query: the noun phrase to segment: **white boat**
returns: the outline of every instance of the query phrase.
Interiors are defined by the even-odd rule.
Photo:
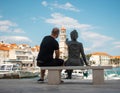
[[[92,71],[91,70],[87,70],[88,72],[88,76],[86,76],[88,77],[84,76],[83,72],[87,71],[85,70],[74,70],[72,74],[72,79],[85,79],[89,80],[87,79],[91,80],[93,78],[92,73]],[[105,80],[118,80],[119,79],[120,81],[120,76],[117,72],[117,71],[112,69],[110,70],[105,70],[104,72],[104,76]],[[64,69],[61,74],[62,78],[66,78],[67,76],[67,72],[66,74]],[[120,71],[119,70],[119,72],[120,72]]]
[[[19,70],[18,66],[13,64],[0,64],[0,78],[13,78],[14,76],[18,78],[19,76],[18,72]]]
[[[10,64],[0,64],[0,72],[3,73],[1,72],[5,73],[10,72],[19,71],[20,69],[18,65]]]
[[[26,70],[21,70],[20,66],[15,64],[0,64],[0,78],[28,78],[38,76],[39,73],[34,71]]]
[[[105,79],[109,80],[120,79],[120,75],[118,74],[116,70],[106,70],[105,73]]]
[[[83,70],[73,70],[72,75],[73,80],[74,79],[79,78],[83,78]],[[62,70],[61,76],[63,77],[61,78],[66,78],[67,76],[66,70]]]

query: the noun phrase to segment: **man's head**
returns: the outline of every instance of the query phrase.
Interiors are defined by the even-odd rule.
[[[51,35],[55,38],[57,38],[59,34],[59,28],[56,27],[52,29]]]
[[[78,36],[78,34],[76,30],[73,30],[70,34],[72,40],[75,41],[77,40]]]

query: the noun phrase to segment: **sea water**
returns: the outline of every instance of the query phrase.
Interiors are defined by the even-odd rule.
[[[107,81],[108,80],[120,79],[120,67],[115,67],[111,69],[105,69],[104,72],[104,77]],[[88,70],[88,77],[84,79],[92,79],[93,78],[92,75],[92,70]]]
[[[120,67],[115,67],[117,68],[107,69],[105,70],[106,74],[109,74],[107,75],[111,74],[115,74],[120,75]]]
[[[109,80],[116,79],[120,79],[120,67],[115,67],[111,69],[106,69],[104,72],[106,80],[107,79],[111,79]]]

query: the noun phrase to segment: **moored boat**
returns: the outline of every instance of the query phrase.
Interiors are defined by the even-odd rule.
[[[10,64],[0,64],[0,79],[11,78],[9,79],[18,78],[27,78],[34,77],[38,76],[39,72],[31,70],[21,70],[19,66],[20,65]]]

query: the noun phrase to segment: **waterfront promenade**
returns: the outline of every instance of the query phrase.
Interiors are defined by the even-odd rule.
[[[64,81],[65,82],[59,85],[48,85],[46,80],[44,83],[39,83],[38,84],[37,79],[0,79],[0,93],[120,93],[120,80],[107,80],[106,79],[105,84],[101,85],[92,85],[91,80],[67,80],[63,79]]]

